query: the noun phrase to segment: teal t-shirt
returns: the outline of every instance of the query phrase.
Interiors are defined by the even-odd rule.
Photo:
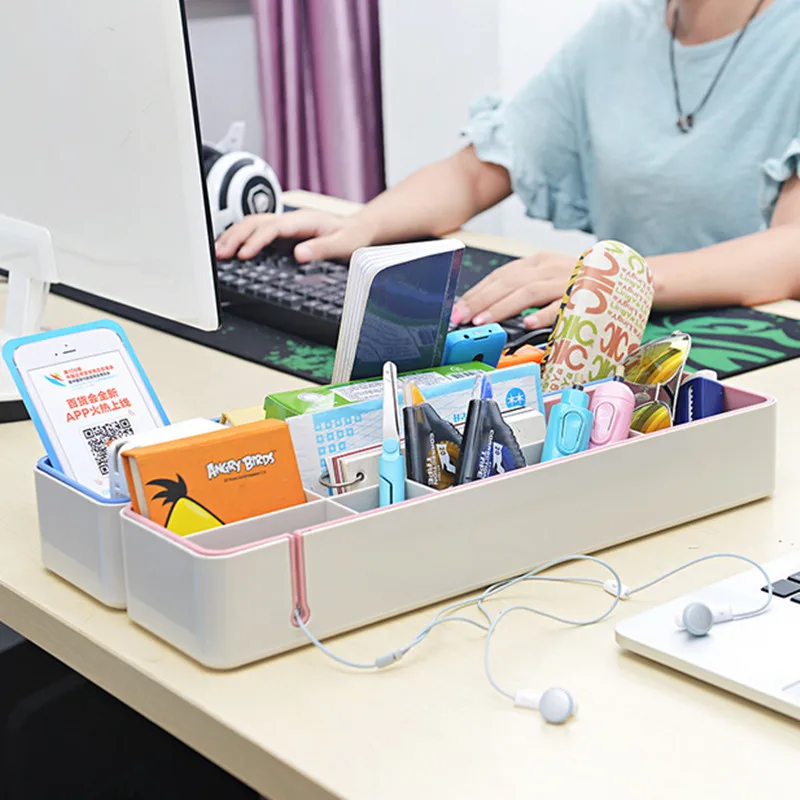
[[[602,4],[590,20],[508,104],[492,96],[475,103],[465,134],[482,160],[504,166],[509,171],[514,189],[531,217],[551,221],[556,227],[576,229],[624,242],[646,256],[692,250],[758,231],[769,224],[782,183],[800,171],[800,0],[775,0],[752,21],[705,107],[697,115],[690,133],[679,131],[669,59],[670,32],[665,21],[665,0],[627,0]],[[684,47],[676,42],[675,60],[683,111],[693,111],[709,87],[734,40],[736,34],[703,44]]]

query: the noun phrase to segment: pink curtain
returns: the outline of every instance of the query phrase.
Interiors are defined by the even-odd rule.
[[[286,189],[304,189],[358,201],[369,200],[384,188],[384,178],[378,14],[378,0],[251,0],[257,30],[261,101],[264,123],[264,155]]]

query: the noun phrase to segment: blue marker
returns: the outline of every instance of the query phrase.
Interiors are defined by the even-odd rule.
[[[400,414],[399,410],[396,366],[391,362],[385,362],[383,369],[383,419],[382,426],[383,444],[379,464],[379,490],[380,506],[385,507],[405,500],[405,461],[400,449]]]

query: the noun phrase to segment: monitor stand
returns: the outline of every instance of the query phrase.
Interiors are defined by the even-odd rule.
[[[0,215],[0,267],[8,271],[8,284],[4,323],[0,333],[0,348],[10,339],[37,333],[40,329],[50,284],[59,282],[50,232],[44,227]],[[3,360],[0,364],[0,423],[24,420],[28,418],[26,409],[6,364]]]

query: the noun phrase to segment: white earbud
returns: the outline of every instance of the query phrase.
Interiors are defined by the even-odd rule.
[[[514,706],[538,710],[547,722],[553,724],[561,724],[567,721],[576,712],[577,708],[570,693],[561,687],[553,687],[540,694],[529,690],[519,690],[514,696]]]
[[[693,602],[686,607],[677,622],[678,627],[686,630],[690,635],[698,637],[705,636],[710,631],[714,624],[731,621],[734,617],[731,607],[714,609],[701,602]]]

